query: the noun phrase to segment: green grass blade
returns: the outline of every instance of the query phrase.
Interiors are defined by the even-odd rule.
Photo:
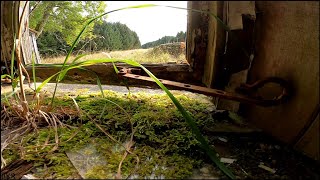
[[[35,67],[56,67],[60,68],[64,65],[62,64],[35,64]],[[29,67],[28,65],[27,67]]]
[[[116,73],[119,73],[119,71],[116,66],[114,62],[112,62],[113,66],[114,69]]]
[[[48,78],[40,84],[38,88],[37,87],[36,91],[38,94],[44,86],[53,78],[59,74],[61,72],[58,72]]]
[[[11,70],[10,74],[11,72],[11,76],[12,84],[11,82],[12,90],[15,100],[16,98],[16,101],[18,101],[18,97],[15,92],[16,92],[15,89],[18,86],[14,84],[14,61],[15,57],[16,43],[16,35],[14,32],[14,38],[13,36],[14,40],[13,47],[11,53]]]
[[[130,6],[126,7],[117,9],[110,11],[107,12],[90,19],[84,26],[77,37],[76,38],[71,47],[65,59],[63,64],[65,65],[67,61],[71,55],[72,52],[75,47],[75,46],[78,42],[79,41],[81,36],[86,29],[91,23],[97,19],[98,19],[110,13],[118,11],[127,9],[140,8],[153,7],[158,5],[150,4],[142,4],[144,5]]]
[[[105,98],[105,97],[102,86],[100,79],[96,74],[97,80],[97,84],[99,88],[99,89],[101,92],[103,98]]]
[[[171,8],[177,9],[186,10],[194,12],[203,13],[208,14],[213,17],[219,22],[217,23],[220,23],[226,31],[231,32],[230,27],[225,24],[218,16],[214,14],[209,11],[197,10],[198,9],[186,8],[172,6],[160,5],[159,6]]]
[[[79,41],[81,36],[89,25],[94,21],[110,13],[118,11],[127,9],[140,8],[153,7],[158,5],[150,4],[142,4],[144,5],[130,6],[123,8],[121,8],[104,13],[93,18],[88,21],[84,26],[77,37],[76,38],[71,47],[64,61],[62,66],[62,70],[63,70],[65,66],[67,61],[71,55],[72,52],[76,45]],[[58,76],[57,78],[55,87],[51,103],[51,105],[53,105],[54,99],[56,93],[57,85],[59,81],[60,78],[61,80],[61,76]]]
[[[8,98],[14,95],[16,95],[16,94],[18,90],[19,89],[16,89],[13,91],[8,95],[4,94],[4,97],[0,99],[2,100],[0,101],[6,100],[4,101],[9,102],[8,99]]]
[[[197,140],[201,143],[201,147],[205,150],[207,154],[210,158],[219,168],[221,170],[231,179],[235,179],[235,177],[231,171],[222,163],[220,161],[216,154],[217,154],[216,151],[211,148],[208,143],[202,135],[194,120],[190,115],[183,107],[180,103],[166,87],[149,71],[144,66],[140,65],[141,68],[158,84],[166,93],[178,109],[185,119],[192,131],[196,137]]]
[[[173,95],[154,75],[143,66],[136,62],[131,60],[120,60],[120,62],[124,62],[130,65],[140,67],[163,89],[176,106],[181,113],[192,130],[193,134],[195,135],[197,140],[201,143],[201,146],[206,152],[212,161],[230,178],[235,179],[235,177],[232,173],[224,164],[220,162],[219,158],[216,156],[216,152],[210,147],[208,143],[201,134],[201,133],[192,117],[190,115]],[[75,68],[79,68],[83,67],[104,62],[110,62],[114,63],[118,60],[111,59],[106,59],[98,61],[97,60],[93,61],[89,61],[78,63],[74,62],[74,63],[65,68],[67,60],[69,59],[73,50],[80,39],[81,36],[88,26],[95,20],[101,17],[110,13],[126,9],[139,8],[151,7],[160,6],[153,4],[142,4],[144,5],[131,6],[114,10],[104,13],[89,20],[84,26],[76,38],[71,47],[62,65],[61,71],[52,76],[46,80],[46,83],[56,75],[58,74],[56,84],[53,95],[51,105],[53,105],[55,95],[58,82],[62,80],[68,70]],[[224,24],[216,15],[207,11],[196,10],[192,9],[184,8],[169,6],[163,6],[167,7],[179,9],[190,10],[194,12],[206,13],[212,16],[218,20],[228,32],[231,32],[229,27]],[[100,83],[97,81],[98,85]]]
[[[37,89],[36,84],[36,80],[35,65],[35,57],[33,52],[32,54],[32,70],[33,76],[34,86],[34,90],[36,90]]]
[[[75,58],[75,59],[71,62],[74,63],[80,59],[85,56],[87,56],[87,54],[82,54],[84,55],[80,55]]]
[[[2,76],[1,74],[1,79],[3,79],[7,77],[11,79],[11,76],[7,74],[3,74]]]

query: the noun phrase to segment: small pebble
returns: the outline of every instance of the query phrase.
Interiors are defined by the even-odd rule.
[[[260,163],[258,167],[259,167],[263,169],[272,173],[273,174],[277,171],[273,169],[264,165],[261,163]]]
[[[228,140],[224,138],[220,137],[218,137],[219,140],[223,142],[228,142]]]
[[[204,167],[200,169],[200,172],[204,174],[208,174],[209,173],[209,169],[206,167]]]
[[[31,174],[26,174],[28,175],[24,175],[21,179],[38,179],[35,177]]]
[[[236,159],[226,158],[222,158],[219,160],[223,163],[225,163],[232,164],[235,160],[236,162]]]

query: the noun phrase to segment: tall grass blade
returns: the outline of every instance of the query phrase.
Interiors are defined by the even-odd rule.
[[[180,103],[166,87],[149,71],[144,66],[140,65],[141,68],[161,87],[166,93],[178,109],[185,119],[192,131],[196,137],[197,140],[201,143],[201,147],[205,150],[207,154],[210,158],[219,168],[221,170],[231,179],[235,179],[235,177],[231,171],[222,163],[221,163],[219,158],[217,157],[217,153],[214,149],[210,147],[208,143],[202,135],[194,120],[190,115],[183,107]]]
[[[8,100],[8,98],[14,95],[16,95],[16,94],[18,90],[19,89],[16,89],[9,94],[7,96],[5,93],[3,98],[1,98],[1,101],[6,100],[6,102],[10,102]]]
[[[36,90],[37,89],[36,84],[36,79],[35,64],[35,57],[33,52],[32,54],[32,70],[33,76],[34,86],[34,90]]]
[[[126,9],[140,8],[151,7],[157,6],[158,5],[150,4],[142,4],[144,5],[131,6],[123,8],[121,8],[104,13],[93,18],[88,21],[84,26],[77,37],[76,38],[71,47],[64,61],[62,66],[62,70],[63,70],[65,66],[67,61],[71,55],[72,52],[76,45],[79,41],[81,36],[89,25],[94,21],[110,13]],[[61,76],[58,76],[53,94],[52,101],[51,100],[51,105],[53,105],[54,99],[55,96],[58,83],[61,81]]]
[[[214,150],[210,147],[208,143],[202,135],[194,120],[190,115],[183,107],[170,91],[148,70],[145,67],[138,63],[132,60],[121,60],[105,59],[102,59],[98,60],[90,60],[76,64],[71,65],[71,67],[67,67],[63,72],[75,68],[80,68],[85,66],[89,66],[94,64],[110,62],[123,62],[133,66],[142,68],[158,85],[161,89],[163,89],[178,109],[185,119],[195,136],[197,140],[201,143],[201,147],[205,150],[207,154],[210,158],[227,176],[232,179],[235,179],[235,177],[231,171],[222,163],[220,161],[216,154],[217,154],[215,150]],[[97,80],[98,86],[103,93],[100,80]]]
[[[85,56],[87,56],[87,54],[82,54],[84,55],[80,55],[75,58],[75,59],[71,62],[74,63],[80,59]]]
[[[1,74],[1,79],[3,79],[7,77],[11,79],[11,76],[7,74],[3,74],[2,76]]]
[[[114,62],[112,62],[113,66],[114,69],[116,73],[119,73],[119,71],[116,66]]]
[[[56,73],[48,78],[40,84],[38,88],[37,87],[36,91],[38,94],[44,86],[53,78],[59,74],[61,72],[57,72],[59,73]]]
[[[15,57],[16,45],[16,35],[14,32],[14,37],[13,37],[14,39],[13,48],[11,52],[11,68],[10,66],[11,70],[11,78],[12,82],[11,80],[12,91],[13,95],[16,100],[17,101],[18,101],[18,97],[16,93],[18,91],[15,91],[16,85],[14,83],[14,61]]]

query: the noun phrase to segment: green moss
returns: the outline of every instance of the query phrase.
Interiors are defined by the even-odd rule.
[[[138,155],[140,162],[139,167],[135,173],[141,178],[149,177],[153,174],[158,177],[162,175],[166,178],[186,178],[191,175],[193,168],[200,165],[205,154],[199,147],[198,142],[194,137],[184,119],[169,98],[164,94],[160,94],[152,95],[144,93],[134,93],[127,95],[110,91],[104,91],[106,98],[116,103],[124,109],[126,113],[118,107],[101,97],[101,94],[95,93],[80,95],[79,94],[86,90],[82,90],[73,94],[78,96],[75,98],[80,108],[88,114],[94,119],[98,120],[102,127],[120,142],[126,142],[130,137],[131,132],[129,120],[133,122],[134,127],[136,130],[134,136],[135,145],[133,152]],[[59,147],[54,153],[49,153],[53,146],[43,146],[46,142],[50,144],[54,143],[54,130],[49,128],[40,129],[37,133],[33,133],[26,136],[22,143],[24,156],[19,158],[18,150],[11,146],[4,151],[4,158],[9,160],[20,158],[28,160],[35,160],[38,171],[38,176],[44,178],[51,176],[55,178],[67,178],[76,172],[64,152],[81,148],[90,143],[95,144],[97,150],[108,162],[106,166],[97,166],[87,172],[86,178],[113,178],[117,171],[118,166],[125,151],[118,146],[118,151],[115,151],[116,144],[103,134],[87,117],[82,116],[82,126],[80,127],[79,120],[74,119],[70,121],[62,120],[65,123],[75,126],[79,126],[79,129],[58,128],[59,140]],[[194,117],[200,129],[213,120],[208,112],[208,104],[181,94],[175,93],[176,97],[181,103]],[[135,156],[130,154],[124,161],[121,169],[123,177],[128,176],[134,168],[136,164]],[[55,103],[56,109],[62,108],[76,110],[72,99],[67,95],[61,97],[57,97]],[[46,170],[43,169],[44,165],[48,167]],[[106,111],[102,114],[104,106]],[[128,113],[130,120],[126,114]]]

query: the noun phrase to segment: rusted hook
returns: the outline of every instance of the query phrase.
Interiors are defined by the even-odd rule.
[[[277,77],[269,77],[259,80],[252,84],[241,84],[236,90],[236,92],[250,96],[251,98],[255,98],[261,102],[259,103],[263,106],[269,106],[278,105],[283,103],[287,101],[290,97],[292,92],[291,87],[287,81],[281,78]],[[253,94],[257,92],[257,90],[269,83],[273,83],[278,84],[281,88],[282,86],[282,93],[278,96],[277,96],[272,99],[261,99],[261,97],[252,97]]]

